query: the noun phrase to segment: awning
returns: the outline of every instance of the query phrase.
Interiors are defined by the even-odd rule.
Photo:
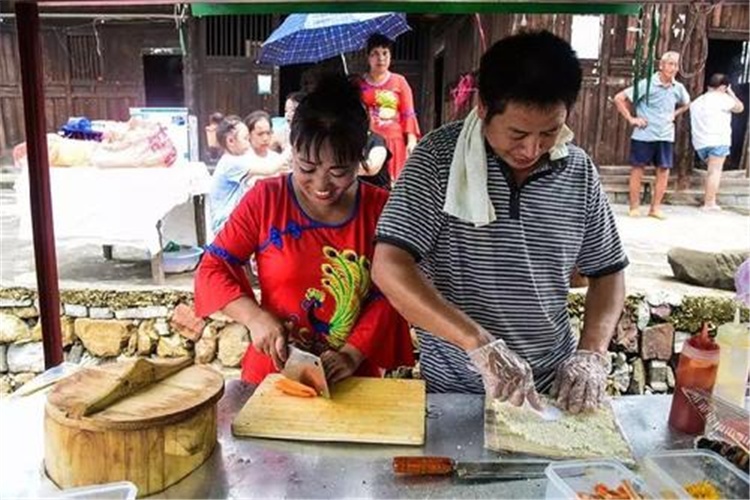
[[[563,14],[608,14],[637,15],[641,2],[600,3],[534,2],[505,2],[494,0],[463,0],[441,1],[430,0],[372,1],[341,0],[335,1],[276,1],[272,0],[246,3],[191,3],[192,15],[196,17],[224,15],[284,13],[329,13],[352,12],[379,12],[384,11],[403,12],[413,14],[444,14],[507,13],[544,14],[556,13]]]

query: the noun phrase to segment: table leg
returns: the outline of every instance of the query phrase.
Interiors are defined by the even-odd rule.
[[[113,258],[113,245],[102,245],[102,250],[104,259],[107,260],[112,260]]]
[[[154,284],[159,285],[165,285],[165,275],[163,267],[162,258],[162,253],[161,251],[151,256],[151,269],[152,277]]]
[[[199,247],[205,246],[206,242],[205,206],[205,194],[193,195],[194,214],[196,231],[196,240]]]

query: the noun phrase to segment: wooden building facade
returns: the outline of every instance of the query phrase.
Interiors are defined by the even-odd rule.
[[[48,130],[55,131],[72,116],[86,116],[92,119],[128,120],[130,107],[146,106],[150,96],[155,98],[166,89],[175,96],[172,104],[181,105],[182,98],[179,94],[182,89],[180,41],[174,23],[166,17],[146,17],[124,20],[89,17],[42,19],[42,50],[45,85],[45,105]],[[5,17],[0,24],[0,156],[6,156],[14,145],[25,140],[17,34],[14,19]],[[164,80],[171,75],[171,81]]]
[[[684,72],[677,76],[694,98],[704,92],[706,78],[715,72],[728,73],[735,83],[733,87],[738,96],[745,101],[745,113],[732,119],[734,131],[732,154],[725,168],[748,168],[748,87],[750,62],[749,43],[750,7],[746,4],[716,5],[705,18],[706,37],[702,37],[700,13],[688,4],[658,4],[661,20],[656,50],[657,56],[669,50],[681,51]],[[634,16],[601,15],[601,41],[598,59],[582,59],[584,74],[583,89],[570,119],[577,143],[586,149],[598,165],[628,165],[630,128],[617,112],[613,100],[615,93],[632,84],[632,66],[636,40],[634,31],[637,21]],[[452,109],[451,91],[462,75],[477,70],[481,53],[479,21],[488,44],[523,29],[547,29],[566,39],[571,40],[574,21],[574,15],[558,14],[533,15],[529,14],[483,14],[479,16],[442,16],[431,30],[429,52],[425,60],[422,109],[423,120],[433,126],[464,115],[468,110],[468,106],[456,113]],[[689,135],[689,117],[683,114],[676,122],[675,166],[681,179],[687,178],[693,168],[694,158]],[[692,36],[685,38],[692,21],[698,22]],[[708,59],[704,68],[701,62],[707,41]]]
[[[169,9],[151,7],[153,11],[118,19],[116,13],[105,18],[96,14],[74,19],[41,18],[48,130],[58,129],[71,116],[85,115],[92,119],[127,120],[130,106],[187,106],[198,118],[201,128],[213,111],[243,115],[262,108],[274,115],[282,114],[284,96],[302,86],[307,65],[274,68],[256,63],[260,45],[283,18],[280,14],[176,18]],[[573,35],[575,17],[567,14],[482,14],[478,15],[409,15],[412,31],[400,37],[394,48],[393,70],[406,76],[414,91],[418,116],[423,132],[466,114],[468,108],[454,112],[450,93],[462,75],[477,69],[481,51],[479,22],[488,45],[521,29],[547,29],[569,40]],[[601,41],[597,58],[583,59],[584,88],[570,120],[576,135],[576,142],[588,150],[598,165],[627,165],[630,130],[616,111],[611,97],[632,82],[635,17],[603,14],[600,18]],[[746,5],[717,4],[707,17],[708,62],[705,68],[698,68],[705,42],[699,29],[685,42],[686,31],[698,13],[688,4],[658,4],[662,20],[657,52],[682,49],[685,70],[696,74],[690,78],[679,77],[694,98],[703,91],[705,75],[718,71],[735,75],[737,94],[747,97],[750,8]],[[4,17],[0,23],[0,157],[8,154],[13,145],[24,140],[17,43],[14,21]],[[676,165],[681,178],[687,175],[694,164],[687,115],[677,119]],[[741,131],[727,168],[747,167],[747,113],[735,120],[735,129]],[[362,52],[346,56],[350,72],[365,71],[366,58]],[[258,83],[271,76],[271,92],[263,93]],[[338,66],[341,61],[332,58],[325,65]]]

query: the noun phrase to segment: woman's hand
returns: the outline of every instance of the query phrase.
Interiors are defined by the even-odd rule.
[[[258,351],[271,357],[275,367],[278,371],[283,367],[287,357],[287,336],[288,332],[286,327],[278,318],[262,309],[247,325],[250,331],[251,340],[254,347]]]
[[[354,374],[362,362],[365,358],[359,350],[349,344],[347,344],[338,351],[329,350],[322,353],[321,359],[328,383],[333,384]]]

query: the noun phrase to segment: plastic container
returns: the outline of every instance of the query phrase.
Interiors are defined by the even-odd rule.
[[[718,491],[721,499],[736,499],[749,498],[750,490],[750,478],[718,454],[708,450],[680,450],[678,451],[667,451],[648,455],[643,461],[643,474],[651,490],[656,492],[659,498],[681,498],[688,499],[692,498],[684,488],[688,485],[705,480],[709,481]]]
[[[716,340],[720,347],[720,361],[713,394],[740,407],[744,407],[747,381],[750,370],[750,325],[739,323],[739,312],[738,310],[734,322],[721,325],[718,329]]]
[[[134,483],[127,481],[117,482],[62,490],[57,498],[88,500],[136,500],[138,489]]]
[[[197,267],[203,252],[203,248],[192,246],[181,246],[177,251],[165,251],[162,255],[162,262],[165,273],[173,274],[191,271]]]
[[[681,389],[685,388],[703,389],[710,393],[713,389],[719,362],[720,350],[718,345],[709,338],[706,323],[703,328],[701,333],[690,338],[684,345],[680,355],[676,375],[676,382],[668,421],[670,427],[686,434],[699,434],[703,432],[706,423],[698,412]]]
[[[611,489],[617,489],[624,480],[628,480],[637,492],[650,498],[655,498],[642,478],[633,473],[618,461],[605,459],[606,460],[581,460],[554,462],[545,469],[545,473],[548,479],[545,496],[546,499],[577,499],[577,493],[593,494],[595,486],[600,483]]]

